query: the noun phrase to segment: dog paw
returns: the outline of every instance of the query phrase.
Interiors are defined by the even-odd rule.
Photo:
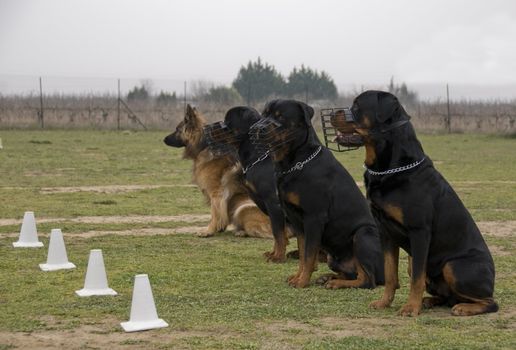
[[[422,307],[425,309],[430,309],[436,306],[442,305],[443,303],[443,299],[438,297],[424,297],[422,300]]]
[[[461,303],[459,303],[452,307],[451,312],[452,315],[457,316],[469,316],[479,314],[479,309],[477,304]]]
[[[326,274],[321,276],[316,279],[315,284],[319,285],[323,285],[327,284],[330,280],[335,279],[337,276],[333,274]]]
[[[291,286],[297,288],[303,288],[309,285],[310,281],[310,279],[304,278],[303,277],[300,273],[297,273],[297,274],[289,276],[287,279],[287,283]]]
[[[337,289],[341,288],[341,283],[339,283],[339,280],[335,279],[331,279],[325,284],[325,288],[328,289]]]
[[[309,285],[309,281],[304,280],[300,278],[294,278],[288,282],[290,286],[294,287],[295,288],[304,288],[308,286]]]
[[[375,309],[384,309],[390,306],[391,303],[386,301],[382,299],[379,300],[375,301],[374,301],[369,304],[369,307]]]
[[[265,256],[267,262],[278,263],[283,263],[286,261],[286,257],[284,255],[280,254],[276,254],[273,252],[265,252],[264,254],[264,258]]]
[[[289,284],[293,281],[298,279],[299,278],[299,274],[298,273],[293,275],[288,276],[286,280]]]
[[[294,250],[289,252],[286,254],[286,256],[288,259],[292,259],[299,260],[299,252],[298,250]]]
[[[210,230],[205,230],[203,231],[202,231],[198,233],[197,234],[198,237],[204,238],[211,237],[215,235],[215,232],[209,231]]]
[[[421,305],[416,305],[408,303],[409,304],[406,304],[400,309],[399,314],[401,316],[406,316],[413,317],[418,316],[421,310]]]
[[[235,237],[247,237],[247,235],[246,231],[242,230],[237,230],[236,232],[235,230],[235,234],[234,232]]]

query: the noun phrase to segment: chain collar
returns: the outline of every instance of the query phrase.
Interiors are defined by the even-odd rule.
[[[292,167],[288,170],[281,173],[283,175],[285,175],[297,170],[302,170],[304,166],[312,160],[318,155],[322,148],[322,146],[319,146],[316,151],[305,160],[301,162],[298,162]]]
[[[425,157],[420,160],[410,164],[400,167],[392,169],[389,169],[385,171],[379,171],[381,172],[374,171],[370,169],[364,164],[363,166],[370,175],[378,176],[383,175],[392,174],[401,172],[412,169],[416,167],[422,163],[426,158]]]
[[[251,164],[247,166],[247,167],[243,169],[243,174],[245,174],[258,163],[266,159],[269,155],[270,151],[267,151],[257,159]]]

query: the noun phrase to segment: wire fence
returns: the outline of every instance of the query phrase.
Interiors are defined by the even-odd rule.
[[[206,98],[207,91],[217,83],[197,81],[191,82],[169,79],[146,81],[134,79],[45,78],[31,77],[0,77],[0,117],[0,128],[66,128],[121,129],[172,129],[184,116],[184,108],[186,103],[194,104],[209,122],[223,119],[226,111],[233,106],[249,104],[258,110],[262,109],[266,101],[250,101],[245,97],[216,100]],[[472,132],[516,134],[516,106],[515,102],[499,101],[452,101],[445,98],[432,101],[420,101],[405,105],[417,130],[429,132]],[[318,114],[320,108],[349,106],[359,90],[340,95],[336,101],[312,100],[308,89],[304,95],[297,98],[312,105]],[[134,87],[145,85],[152,95],[145,99],[128,100],[127,95]],[[174,97],[163,101],[155,97],[164,92]],[[270,98],[279,98],[285,96],[270,96]],[[317,128],[320,123],[313,123]]]

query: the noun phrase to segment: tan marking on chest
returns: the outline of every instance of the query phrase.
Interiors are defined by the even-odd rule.
[[[369,166],[373,165],[376,159],[376,154],[374,145],[368,144],[366,142],[365,146],[366,150],[366,155],[365,164]]]
[[[402,209],[398,206],[390,204],[386,204],[383,208],[385,212],[386,212],[388,216],[396,221],[401,224],[403,224],[403,213]]]
[[[300,198],[299,194],[298,194],[294,192],[288,192],[286,195],[287,202],[288,202],[296,206],[299,206],[300,204]]]

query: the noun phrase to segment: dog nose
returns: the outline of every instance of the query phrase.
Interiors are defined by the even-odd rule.
[[[173,135],[167,135],[163,140],[163,141],[166,145],[171,146],[173,145],[173,138],[172,140]]]

